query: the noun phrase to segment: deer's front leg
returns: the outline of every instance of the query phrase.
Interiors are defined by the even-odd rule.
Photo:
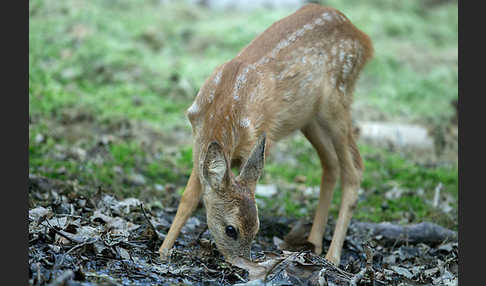
[[[172,223],[168,233],[164,241],[159,250],[160,255],[161,259],[166,259],[168,255],[169,251],[172,247],[179,234],[181,229],[189,218],[196,208],[200,200],[202,191],[198,176],[193,169],[190,177],[180,202],[177,210],[176,215]]]

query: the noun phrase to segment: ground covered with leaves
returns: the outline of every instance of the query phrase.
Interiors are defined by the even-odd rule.
[[[83,195],[84,186],[37,176],[29,175],[29,191],[38,206],[29,210],[29,285],[138,285],[229,285],[237,283],[248,285],[303,285],[456,285],[458,272],[457,233],[433,224],[422,224],[407,227],[389,224],[372,224],[353,221],[346,239],[340,268],[336,268],[320,256],[315,255],[299,245],[308,233],[310,225],[307,221],[278,217],[262,217],[260,231],[253,246],[253,264],[240,268],[225,262],[210,239],[204,215],[200,212],[184,226],[168,261],[161,261],[157,251],[175,214],[176,206],[161,208],[149,208],[136,198],[117,199],[98,190],[90,198]],[[330,242],[331,233],[327,231],[324,240],[328,248]]]
[[[230,59],[263,30],[292,10],[216,11],[178,1],[143,1],[119,0],[83,1],[31,0],[29,7],[29,285],[89,285],[204,284],[269,283],[275,285],[296,284],[307,280],[314,285],[344,285],[455,284],[457,280],[458,179],[457,152],[457,22],[457,1],[321,1],[326,5],[338,8],[374,40],[375,57],[365,69],[356,89],[353,116],[358,127],[367,122],[383,126],[387,124],[416,124],[425,130],[432,141],[428,148],[404,150],[399,137],[398,143],[389,140],[365,141],[366,130],[361,130],[359,146],[365,166],[358,202],[344,247],[342,263],[338,269],[297,243],[305,238],[318,198],[321,170],[318,156],[303,136],[295,133],[272,148],[256,191],[262,228],[253,246],[254,263],[240,263],[241,268],[226,263],[215,248],[206,229],[204,210],[202,205],[184,228],[168,264],[159,260],[157,250],[168,230],[191,170],[192,162],[191,128],[184,114],[205,79],[216,66]],[[324,252],[329,245],[340,200],[338,185],[333,198],[324,244]]]

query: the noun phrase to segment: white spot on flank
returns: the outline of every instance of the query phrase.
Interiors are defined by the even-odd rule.
[[[250,98],[250,102],[254,103],[255,101],[255,92],[253,91],[250,95],[249,100]]]
[[[328,62],[329,58],[328,54],[324,52],[323,51],[322,60],[324,62]]]
[[[243,128],[248,128],[250,125],[250,119],[248,118],[244,118],[240,120],[240,126]]]
[[[319,25],[323,24],[324,21],[320,18],[317,18],[314,22],[314,24]]]
[[[339,86],[339,90],[344,93],[345,89],[345,87],[343,83],[342,82]]]
[[[343,62],[345,54],[345,51],[343,50],[340,51],[339,60],[341,62]]]
[[[335,45],[332,47],[331,54],[332,52],[332,56],[336,56],[337,54],[337,47]]]
[[[333,76],[331,76],[331,85],[334,87],[336,84],[336,78],[333,74]]]
[[[334,56],[332,62],[332,66],[333,68],[337,68],[338,64],[338,60],[336,56]]]
[[[353,63],[352,61],[353,55],[349,54],[346,56],[346,60],[343,66],[343,77],[346,78],[351,71],[353,67]]]

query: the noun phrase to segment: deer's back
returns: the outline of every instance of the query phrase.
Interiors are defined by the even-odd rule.
[[[266,108],[277,119],[265,119],[275,125],[268,128],[282,133],[280,137],[284,136],[292,130],[301,128],[312,116],[315,110],[323,105],[330,104],[329,109],[342,105],[349,107],[352,101],[352,92],[359,73],[366,62],[372,55],[372,45],[369,37],[358,29],[340,12],[332,8],[325,7],[315,4],[308,4],[293,14],[273,24],[243,49],[233,61],[242,62],[247,66],[240,73],[244,74],[257,73],[266,87],[266,92],[256,93],[257,99],[251,98],[256,102],[267,102]],[[234,85],[237,90],[238,81]]]

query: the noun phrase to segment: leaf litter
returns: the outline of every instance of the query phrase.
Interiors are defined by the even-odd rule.
[[[343,248],[341,263],[338,268],[326,260],[324,256],[331,240],[332,218],[325,235],[323,256],[312,254],[312,245],[304,242],[312,224],[308,221],[275,217],[262,217],[260,231],[254,243],[252,261],[244,259],[235,260],[232,264],[225,261],[211,240],[203,212],[199,212],[188,220],[170,254],[168,261],[159,260],[158,249],[170,227],[177,205],[163,208],[150,208],[134,197],[121,200],[99,191],[92,197],[83,196],[82,186],[34,175],[29,175],[29,194],[33,199],[29,212],[29,285],[294,285],[458,285],[458,252],[457,233],[431,223],[423,223],[405,226],[388,223],[378,224],[352,221]]]

